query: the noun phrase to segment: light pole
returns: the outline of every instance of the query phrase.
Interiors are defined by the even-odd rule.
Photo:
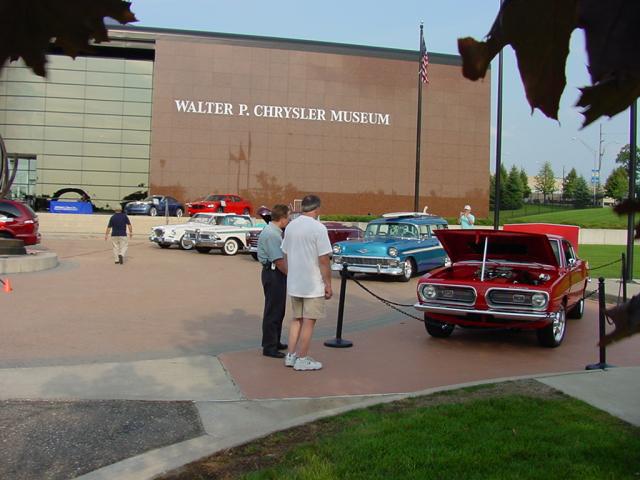
[[[600,181],[600,166],[598,162],[598,154],[601,162],[602,157],[601,148],[599,153],[593,148],[581,139],[576,137],[571,137],[571,140],[578,141],[586,148],[593,153],[594,157],[594,167],[592,171],[591,181],[593,186],[593,201],[594,207],[596,204],[596,190],[599,185]],[[601,147],[601,141],[600,144]]]

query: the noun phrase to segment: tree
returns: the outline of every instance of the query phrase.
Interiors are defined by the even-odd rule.
[[[621,148],[616,158],[615,162],[620,164],[624,166],[624,168],[628,171],[629,167],[630,153],[630,145],[628,144]],[[640,149],[636,146],[636,164],[637,168],[640,168]]]
[[[555,179],[553,171],[550,162],[546,161],[543,165],[538,173],[535,178],[535,190],[543,194],[544,203],[546,203],[547,196],[551,194],[555,191]]]
[[[628,196],[628,168],[621,166],[613,170],[607,179],[605,185],[605,191],[606,195],[620,201]]]
[[[500,208],[504,208],[504,200],[506,193],[506,186],[508,179],[508,175],[505,167],[501,163],[500,173],[501,171],[500,182]],[[496,183],[495,179],[495,175],[490,175],[490,209],[495,210],[495,187]]]
[[[575,193],[576,183],[578,176],[574,167],[569,172],[564,179],[563,186],[563,195],[564,199],[575,199]]]
[[[524,168],[521,168],[520,171],[521,182],[523,186],[523,199],[525,200],[531,196],[531,189],[528,184],[528,176]]]
[[[574,206],[577,208],[584,208],[592,204],[592,194],[586,181],[584,177],[581,175],[577,177],[575,182],[574,201]]]
[[[515,210],[523,207],[523,190],[520,172],[514,164],[509,172],[505,188],[504,202],[501,203],[503,209],[508,210]]]

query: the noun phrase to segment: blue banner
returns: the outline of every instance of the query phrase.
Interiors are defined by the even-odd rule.
[[[93,214],[93,205],[89,202],[65,201],[49,201],[49,211],[52,213],[82,214]]]

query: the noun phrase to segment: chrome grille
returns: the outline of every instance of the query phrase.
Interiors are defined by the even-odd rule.
[[[154,234],[158,237],[162,237],[164,233],[164,230],[160,228],[156,228],[155,230],[154,228]]]
[[[191,205],[190,209],[193,210],[200,210],[204,208],[204,206],[200,205]]]
[[[462,303],[471,305],[475,303],[476,297],[476,293],[472,288],[459,286],[435,285],[436,295],[435,301]]]
[[[397,260],[393,259],[386,258],[366,257],[360,257],[342,256],[342,262],[350,265],[381,266],[397,266]]]
[[[507,290],[491,290],[487,297],[490,302],[495,305],[516,306],[533,308],[532,297],[535,292]]]

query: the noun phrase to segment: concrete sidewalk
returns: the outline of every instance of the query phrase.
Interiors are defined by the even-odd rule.
[[[616,368],[605,371],[588,371],[489,379],[395,394],[328,396],[316,398],[248,399],[217,357],[201,356],[163,360],[72,366],[5,369],[0,370],[0,400],[43,399],[54,405],[66,405],[85,400],[115,401],[115,406],[120,409],[125,405],[133,406],[127,415],[142,416],[152,422],[154,416],[164,416],[173,424],[182,422],[188,432],[168,437],[166,444],[141,453],[139,445],[121,445],[120,460],[77,477],[86,480],[103,480],[117,478],[121,480],[138,480],[147,479],[218,451],[242,444],[270,433],[354,409],[414,396],[479,384],[522,378],[533,378],[640,427],[640,366]],[[93,432],[80,432],[82,442],[92,442]],[[141,404],[152,409],[144,414],[136,410]],[[174,407],[170,414],[163,414],[163,407]],[[189,404],[194,405],[197,415],[189,411]],[[54,476],[43,478],[72,478],[76,476]],[[170,403],[176,401],[187,401],[185,405]],[[187,439],[175,443],[181,436]],[[76,472],[83,472],[81,464]],[[15,476],[11,478],[34,478]]]

